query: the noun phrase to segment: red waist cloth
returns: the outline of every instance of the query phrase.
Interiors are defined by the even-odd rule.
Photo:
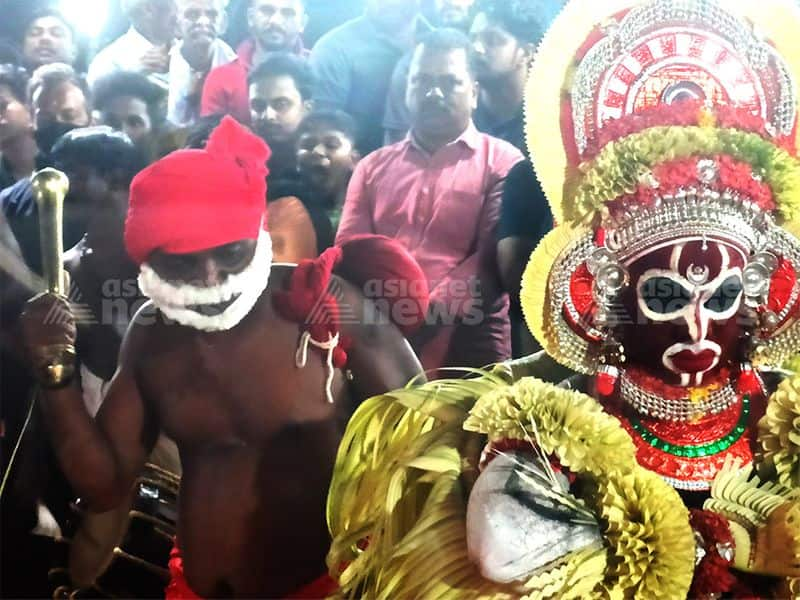
[[[181,553],[176,543],[170,554],[169,567],[171,581],[165,589],[165,600],[197,600],[202,598],[191,589],[185,577]],[[305,600],[325,598],[333,594],[338,587],[336,582],[326,574],[313,582],[286,596],[286,600]]]

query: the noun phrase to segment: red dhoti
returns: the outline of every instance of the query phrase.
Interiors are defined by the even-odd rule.
[[[176,543],[170,554],[169,567],[171,580],[165,590],[165,600],[195,600],[203,599],[192,590],[185,577],[181,553]],[[336,582],[326,574],[313,582],[286,596],[286,600],[305,600],[325,598],[334,593],[338,586]]]

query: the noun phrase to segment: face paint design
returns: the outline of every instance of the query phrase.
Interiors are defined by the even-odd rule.
[[[730,366],[736,359],[741,330],[737,317],[743,297],[742,272],[747,256],[739,249],[726,243],[708,240],[679,240],[634,259],[628,266],[633,283],[624,300],[629,315],[636,315],[635,319],[622,327],[629,365],[642,368],[670,384],[685,386],[700,386],[722,368]]]

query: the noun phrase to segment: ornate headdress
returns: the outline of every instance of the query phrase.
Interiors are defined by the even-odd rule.
[[[522,301],[528,325],[550,355],[578,372],[601,375],[615,376],[615,364],[623,363],[625,350],[614,340],[613,324],[620,291],[629,283],[627,267],[635,260],[676,240],[714,241],[735,249],[744,259],[742,270],[743,295],[753,320],[744,365],[779,365],[800,348],[800,284],[797,277],[800,257],[800,164],[796,152],[798,138],[796,73],[800,73],[800,7],[790,0],[765,1],[661,0],[652,2],[573,0],[565,8],[544,39],[530,77],[526,103],[529,148],[558,225],[534,252],[523,282]],[[708,274],[688,266],[685,277],[701,282]],[[564,46],[572,40],[581,45],[571,52]],[[562,138],[563,149],[553,142]]]

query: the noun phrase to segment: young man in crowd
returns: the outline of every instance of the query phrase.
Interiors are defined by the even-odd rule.
[[[357,128],[353,118],[341,111],[314,111],[304,118],[297,131],[296,155],[297,167],[295,172],[285,172],[282,177],[270,179],[271,200],[296,198],[302,205],[313,228],[316,241],[316,253],[320,253],[334,244],[336,230],[340,220],[349,180],[361,155],[355,147]]]
[[[471,59],[480,85],[480,93],[478,105],[474,118],[476,126],[480,131],[507,141],[527,154],[524,129],[524,114],[523,99],[530,64],[539,41],[543,35],[550,20],[556,14],[547,14],[538,0],[522,0],[511,2],[504,0],[483,0],[470,30],[472,45]]]
[[[337,244],[363,233],[376,233],[396,239],[410,251],[425,272],[431,291],[431,311],[425,328],[411,340],[426,367],[484,365],[509,358],[510,346],[507,296],[498,292],[495,229],[499,215],[503,181],[511,167],[522,159],[522,154],[510,144],[478,132],[471,120],[477,100],[477,86],[469,65],[469,40],[459,31],[442,29],[429,33],[415,51],[410,70],[407,99],[412,121],[411,132],[404,141],[382,149],[363,159],[357,166],[351,180],[337,237]]]
[[[38,151],[33,134],[31,114],[26,100],[27,75],[23,69],[10,65],[0,65],[0,190],[12,185],[17,181],[31,175],[35,168],[35,161]]]
[[[74,66],[78,53],[77,42],[74,30],[61,13],[55,9],[49,8],[35,13],[24,29],[22,47],[25,66],[30,72],[43,65],[54,63],[63,63]]]
[[[384,145],[382,125],[392,74],[400,58],[413,47],[420,4],[419,0],[367,0],[365,14],[342,25],[323,36],[312,49],[311,62],[317,81],[314,95],[317,108],[344,111],[353,116],[360,125],[359,147],[366,154]]]
[[[116,71],[135,71],[145,74],[157,85],[166,90],[169,85],[169,66],[170,50],[177,32],[177,8],[174,0],[121,0],[123,11],[131,23],[130,29],[98,53],[90,65],[87,77],[89,83],[92,87],[98,79]]]
[[[305,58],[308,54],[302,42],[302,34],[307,21],[303,0],[249,0],[247,15],[251,37],[241,44],[237,51],[238,57],[228,64],[215,68],[208,76],[203,88],[201,104],[201,115],[230,114],[243,123],[249,123],[250,115],[248,96],[248,75],[271,55],[277,53],[290,53]]]
[[[357,126],[354,119],[342,111],[315,111],[308,115],[301,124],[297,133],[297,167],[300,180],[306,184],[307,192],[307,202],[323,209],[330,221],[334,232],[338,228],[349,182],[356,165],[361,157],[356,145],[357,133]]]
[[[312,108],[313,76],[305,59],[287,53],[272,54],[249,75],[249,97],[251,129],[269,145],[272,153],[269,162],[270,178],[280,178],[296,170],[296,131],[304,117]]]
[[[133,182],[124,238],[129,255],[140,265],[140,286],[153,302],[138,313],[123,342],[119,367],[96,419],[89,418],[75,381],[44,389],[41,405],[62,467],[76,490],[95,511],[113,507],[126,495],[161,430],[169,434],[180,447],[183,471],[177,545],[185,560],[171,561],[173,581],[166,594],[173,598],[236,596],[285,597],[326,570],[324,560],[329,544],[324,509],[331,469],[345,424],[358,400],[404,384],[421,369],[400,332],[393,326],[335,319],[311,323],[308,318],[320,300],[332,318],[343,305],[362,315],[370,303],[355,288],[329,274],[343,250],[333,250],[323,259],[296,269],[270,265],[270,241],[264,207],[266,145],[229,118],[209,138],[206,149],[176,152],[140,173]],[[75,343],[75,325],[67,304],[47,294],[30,302],[22,319],[23,338],[35,373],[43,373],[46,346]],[[423,275],[406,254],[399,252],[400,267],[414,282]],[[339,303],[326,291],[331,282],[342,292]],[[337,344],[343,336],[352,341],[346,352]],[[52,309],[62,311],[59,319],[45,319]],[[337,365],[353,373],[349,383]]]
[[[134,143],[149,163],[157,157],[159,136],[164,120],[164,102],[166,95],[164,90],[151,82],[148,78],[139,73],[127,71],[117,71],[98,80],[93,89],[94,107],[97,112],[99,123],[125,133]]]
[[[88,88],[84,79],[76,74],[72,68],[64,64],[55,63],[38,68],[34,73],[29,84],[30,111],[33,116],[34,134],[39,151],[37,162],[41,165],[47,165],[50,150],[60,137],[73,129],[90,125],[92,109]],[[30,179],[25,177],[0,193],[0,209],[4,214],[19,244],[26,263],[34,272],[41,273],[41,254],[39,244],[37,211]],[[64,221],[64,235],[65,249],[75,245],[85,232],[85,222],[72,218],[67,214]]]
[[[205,81],[211,70],[235,60],[237,54],[219,37],[223,32],[227,22],[226,8],[227,0],[178,0],[178,27],[180,39],[173,47],[170,54],[169,80],[169,95],[167,117],[170,123],[177,127],[191,127],[199,117],[202,92]]]

